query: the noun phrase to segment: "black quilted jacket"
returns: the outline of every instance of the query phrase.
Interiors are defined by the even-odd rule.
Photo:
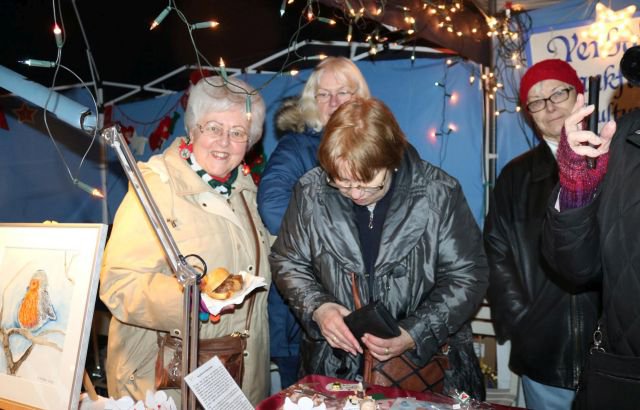
[[[526,376],[540,383],[565,388],[575,388],[578,382],[582,360],[589,345],[598,315],[599,293],[593,291],[576,293],[577,289],[559,281],[542,256],[540,248],[543,221],[549,196],[558,180],[558,174],[556,162],[547,144],[541,142],[537,147],[512,160],[502,171],[493,192],[490,209],[485,221],[484,234],[485,246],[490,268],[490,276],[488,294],[494,326],[499,343],[511,339],[510,367],[517,374]]]
[[[556,211],[554,205],[557,189],[548,207],[547,222],[544,228],[545,254],[563,276],[576,284],[603,283],[603,321],[605,340],[605,347],[608,351],[622,355],[640,357],[640,246],[638,242],[640,224],[640,111],[635,111],[618,121],[618,129],[611,145],[608,173],[594,202],[582,208],[560,212]]]

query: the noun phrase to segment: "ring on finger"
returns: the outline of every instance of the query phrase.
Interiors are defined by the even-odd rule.
[[[386,354],[384,355],[388,355],[389,353],[389,348],[387,347],[385,347],[384,353]]]

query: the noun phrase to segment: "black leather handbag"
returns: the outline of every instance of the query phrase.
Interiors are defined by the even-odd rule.
[[[640,357],[622,356],[606,352],[602,345],[602,333],[599,323],[593,337],[593,343],[584,365],[574,404],[574,410],[598,410],[602,409],[633,410],[640,408]]]

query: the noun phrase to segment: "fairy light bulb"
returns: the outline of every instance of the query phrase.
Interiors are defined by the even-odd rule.
[[[191,30],[194,30],[208,28],[216,28],[219,24],[218,22],[214,21],[208,21],[204,22],[196,23],[190,26]]]
[[[40,60],[34,59],[29,59],[25,60],[20,60],[19,63],[29,66],[35,67],[39,67],[48,68],[55,67],[56,63],[51,61]]]
[[[248,93],[246,96],[245,103],[246,117],[248,121],[251,121],[252,116],[251,111],[252,106],[251,105],[251,97]]]
[[[355,16],[356,14],[355,10],[352,6],[350,2],[347,0],[345,0],[345,3],[349,12],[349,13],[351,16]]]
[[[283,0],[281,4],[280,11],[280,16],[282,17],[285,13],[286,6],[287,4],[287,0]]]
[[[295,75],[299,74],[299,70],[295,69],[291,69],[289,73],[292,76],[297,76]]]
[[[352,25],[350,24],[348,28],[347,41],[348,42],[350,43],[352,39]]]
[[[104,198],[104,196],[101,191],[77,179],[74,179],[73,182],[78,188],[87,193],[95,197],[100,198]]]
[[[336,21],[332,19],[327,18],[319,16],[318,15],[317,20],[330,25],[335,25],[336,23]]]
[[[58,24],[56,24],[58,23],[54,24],[53,31],[56,42],[56,44],[58,48],[62,48],[63,44],[62,35],[62,31]]]
[[[223,59],[221,57],[219,63],[219,67],[221,74],[221,75],[225,83],[228,81],[228,75],[227,77],[226,67]]]
[[[167,6],[166,8],[162,10],[160,14],[155,18],[150,27],[150,30],[152,30],[159,26],[166,17],[171,10],[171,6]]]

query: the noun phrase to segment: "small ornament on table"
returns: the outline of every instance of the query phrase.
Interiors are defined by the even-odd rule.
[[[360,410],[376,410],[376,402],[373,398],[369,397],[364,398],[360,403]]]
[[[471,397],[465,392],[456,390],[455,388],[453,397],[456,401],[459,406],[458,408],[464,409],[469,408],[469,403],[470,405]]]
[[[293,395],[290,397],[286,397],[284,405],[282,410],[326,410],[326,406],[322,397],[317,395],[310,396],[306,395],[294,396]]]
[[[371,396],[361,397],[357,394],[355,394],[347,397],[343,406],[342,410],[376,410],[376,402]]]

